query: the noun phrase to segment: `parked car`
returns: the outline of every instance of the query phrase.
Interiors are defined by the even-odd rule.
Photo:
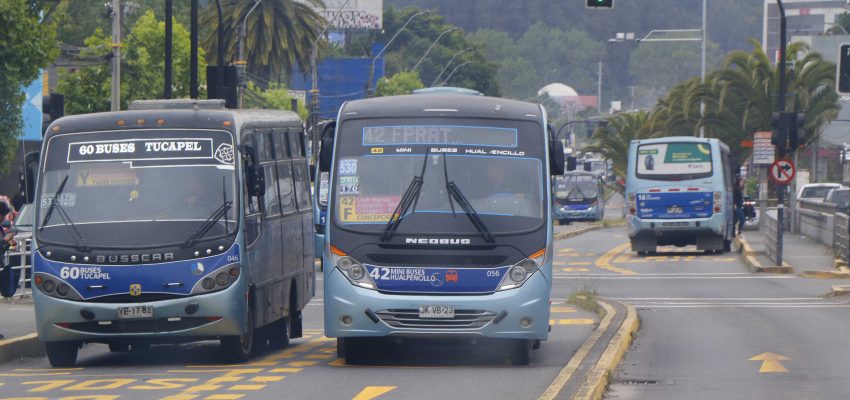
[[[811,183],[802,186],[798,191],[797,195],[797,199],[805,198],[806,199],[816,199],[823,200],[826,196],[830,190],[842,187],[842,185],[835,183]]]
[[[850,188],[844,187],[839,187],[841,188],[836,188],[829,191],[824,200],[824,203],[837,205],[838,211],[846,214],[850,214]]]

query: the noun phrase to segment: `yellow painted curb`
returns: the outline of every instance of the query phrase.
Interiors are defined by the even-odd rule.
[[[33,333],[23,336],[0,340],[0,364],[5,362],[24,357],[40,357],[44,355],[44,345],[38,341],[37,333]]]
[[[590,373],[587,379],[581,386],[573,399],[584,400],[595,400],[602,399],[608,384],[608,375],[616,370],[631,342],[633,333],[639,328],[639,321],[636,310],[633,306],[624,304],[627,310],[627,315],[620,327],[610,341],[606,349],[603,353],[599,361]],[[609,307],[612,312],[614,307],[600,300],[600,304],[608,311]]]
[[[850,272],[834,271],[805,271],[799,274],[800,277],[808,278],[825,279],[837,279],[850,278]]]
[[[556,398],[559,393],[579,368],[584,359],[602,335],[607,329],[614,317],[615,313],[615,309],[603,301],[597,300],[606,312],[601,322],[573,356],[567,364],[561,370],[552,382],[540,396],[538,400],[552,400]]]
[[[751,245],[749,244],[744,236],[745,235],[740,235],[735,239],[739,241],[741,248],[741,252],[746,256],[755,256],[756,252],[752,249]]]
[[[749,266],[750,270],[755,273],[779,273],[784,274],[789,273],[793,273],[793,268],[788,264],[784,262],[782,266],[769,266],[765,267],[758,260],[755,255],[745,255],[744,258],[745,263]]]
[[[839,296],[846,295],[850,294],[850,285],[834,285],[832,288],[833,293],[831,294],[834,296]]]

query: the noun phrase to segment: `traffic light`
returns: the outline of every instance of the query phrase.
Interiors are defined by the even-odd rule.
[[[224,67],[224,74],[223,79],[224,87],[219,88],[217,84],[217,78],[218,68],[214,65],[207,65],[207,87],[208,99],[224,99],[226,108],[234,109],[237,108],[237,98],[238,76],[236,66],[230,65]]]
[[[613,8],[614,4],[614,0],[586,0],[586,7],[589,8],[605,8],[609,9]]]
[[[844,44],[840,46],[838,58],[838,64],[836,70],[836,90],[839,95],[850,95],[850,44]]]
[[[798,148],[801,143],[806,142],[804,137],[801,141],[800,133],[801,129],[805,124],[805,118],[804,114],[791,112],[774,112],[772,115],[772,124],[774,128],[773,135],[771,143],[783,150],[793,150]]]
[[[43,115],[42,126],[42,133],[43,135],[50,123],[63,116],[64,116],[64,95],[59,93],[51,93],[48,95],[42,97],[42,111]]]

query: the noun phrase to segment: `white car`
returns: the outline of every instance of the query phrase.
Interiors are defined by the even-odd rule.
[[[811,183],[802,186],[798,191],[796,198],[801,200],[801,198],[823,200],[829,192],[830,190],[842,187],[842,185],[837,183]]]

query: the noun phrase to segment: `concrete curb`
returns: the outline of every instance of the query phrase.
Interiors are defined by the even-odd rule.
[[[0,363],[5,363],[17,359],[27,357],[41,357],[45,355],[45,349],[43,343],[39,342],[36,332],[27,335],[3,340],[0,341]]]
[[[579,228],[565,232],[555,233],[553,235],[553,239],[555,241],[569,238],[585,233],[608,227],[624,227],[626,223],[616,223],[607,225],[607,226],[603,223],[597,223],[585,227]]]
[[[833,286],[832,287],[832,295],[833,297],[842,296],[850,294],[850,285],[835,285]]]
[[[601,400],[608,384],[609,375],[616,371],[629,346],[630,346],[633,334],[639,327],[639,321],[636,310],[633,306],[626,304],[620,303],[627,309],[627,314],[625,319],[609,342],[600,359],[589,374],[586,380],[581,386],[573,399],[584,400]],[[613,307],[604,301],[599,302],[607,312],[614,312]]]
[[[843,271],[838,270],[834,271],[805,271],[799,274],[800,277],[808,278],[823,279],[841,279],[850,278],[850,271]]]
[[[742,254],[745,262],[753,273],[777,273],[784,274],[793,273],[793,267],[784,261],[782,266],[763,266],[757,257],[760,252],[755,252],[743,236],[740,236],[734,240],[738,241],[740,248],[739,250]]]

